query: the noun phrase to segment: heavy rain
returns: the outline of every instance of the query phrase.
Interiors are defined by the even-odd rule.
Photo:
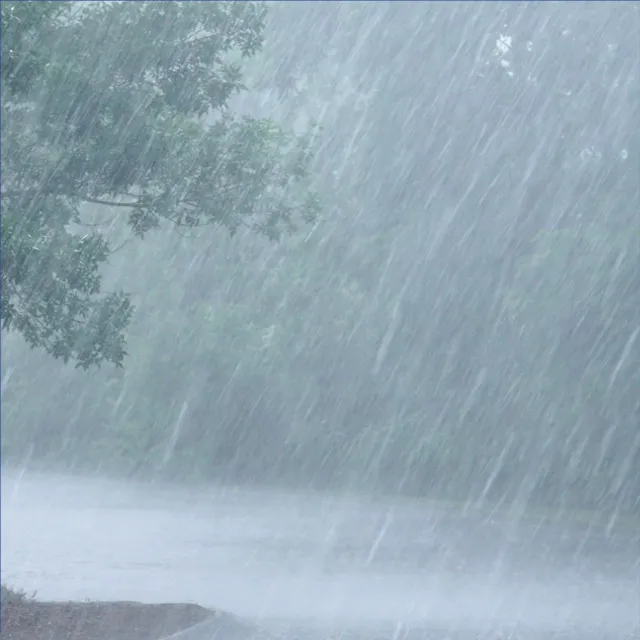
[[[640,2],[9,2],[2,2],[2,640],[507,640],[628,640],[640,632]]]

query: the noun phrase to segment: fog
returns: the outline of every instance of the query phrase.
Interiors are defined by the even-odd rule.
[[[362,498],[298,491],[253,490],[142,484],[51,476],[3,475],[3,578],[45,599],[141,600],[146,602],[191,601],[228,611],[256,623],[276,637],[325,637],[336,633],[347,637],[490,638],[632,638],[637,628],[637,534],[626,528],[608,532],[546,523],[536,519],[514,521],[475,513],[462,514],[424,501]],[[204,640],[214,633],[193,636]]]
[[[62,134],[48,134],[41,154],[26,133],[62,108],[75,137],[102,103],[80,87],[75,62],[92,70],[88,82],[125,104],[119,83],[156,59],[184,18],[166,5],[104,29],[117,2],[87,8],[88,23],[72,43],[72,21],[47,35],[56,83],[34,85],[24,123],[3,125],[3,236],[15,211],[31,222],[8,226],[3,242],[2,427],[2,581],[50,600],[190,601],[239,616],[269,637],[456,638],[640,638],[640,137],[640,11],[638,3],[372,3],[268,3],[262,48],[243,58],[240,40],[221,50],[215,65],[240,62],[245,90],[224,92],[235,76],[219,72],[205,108],[187,82],[180,91],[140,71],[156,93],[133,105],[125,125],[103,110],[100,134],[72,149],[105,148],[85,156],[73,175]],[[111,250],[100,265],[100,291],[128,293],[133,307],[122,326],[127,352],[118,368],[118,341],[82,351],[87,336],[68,338],[62,324],[82,295],[54,303],[67,267],[48,261],[46,280],[42,245],[30,244],[31,281],[18,268],[18,246],[52,205],[37,203],[31,186],[50,183],[67,179],[60,200],[75,213],[43,237],[99,235]],[[204,151],[157,152],[156,132],[145,146],[133,139],[130,122],[153,111],[157,94],[190,104],[170,135],[223,130],[228,114],[275,121],[308,145],[294,164],[275,163],[262,187],[267,145],[254,130],[255,153],[232,158],[240,143],[221,142],[227,181],[243,176],[237,201],[216,163],[207,178]],[[120,145],[137,146],[134,177],[121,178]],[[322,206],[290,226],[288,217],[312,191]],[[201,223],[191,211],[209,183],[213,185]],[[106,354],[100,366],[74,367],[86,355]],[[184,640],[208,640],[214,632],[206,625]],[[14,87],[2,115],[17,113]],[[144,211],[147,183],[157,202]],[[86,258],[73,268],[83,275],[94,258]],[[180,194],[156,195],[165,182]],[[55,237],[51,256],[64,255]],[[276,213],[285,232],[275,234]]]

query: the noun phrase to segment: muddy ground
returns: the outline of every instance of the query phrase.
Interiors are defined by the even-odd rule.
[[[22,596],[9,595],[4,589],[1,606],[0,635],[1,640],[157,640],[216,616],[216,612],[193,604],[155,604],[151,605],[128,602],[41,602]]]
[[[504,640],[508,638],[512,640],[635,640],[640,637],[635,634],[608,633],[604,630],[579,630],[501,629],[483,629],[407,628],[400,625],[386,629],[339,629],[333,628],[289,626],[268,632],[263,628],[241,622],[229,614],[221,613],[193,604],[144,604],[132,602],[41,602],[25,597],[4,597],[2,601],[2,621],[1,640],[263,640],[323,640],[339,638],[343,640]]]
[[[29,598],[12,596],[2,598],[2,625],[0,640],[285,640],[426,640],[638,640],[640,636],[634,633],[610,633],[603,629],[592,630],[505,628],[482,629],[422,628],[407,628],[401,625],[385,628],[333,628],[312,624],[308,626],[286,625],[268,630],[238,620],[230,614],[218,612],[193,604],[145,604],[130,602],[40,602]]]

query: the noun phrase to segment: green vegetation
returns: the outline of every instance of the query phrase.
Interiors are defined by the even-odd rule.
[[[84,225],[86,204],[124,209],[131,232],[141,238],[165,219],[180,227],[221,225],[233,232],[246,225],[273,238],[302,220],[311,221],[317,213],[317,200],[306,187],[308,156],[306,140],[292,138],[271,120],[234,116],[228,108],[229,100],[243,89],[240,64],[225,62],[225,54],[235,50],[245,58],[257,53],[262,43],[266,7],[258,3],[103,3],[87,8],[68,2],[35,3],[7,2],[2,4],[2,292],[2,329],[19,331],[30,345],[84,368],[105,360],[121,366],[125,353],[124,331],[133,313],[129,297],[123,292],[102,293],[102,268],[113,249],[103,234]]]
[[[0,601],[3,603],[14,603],[12,602],[22,603],[27,601],[30,599],[27,595],[23,590],[16,590],[2,583],[1,590]]]
[[[29,349],[16,331],[3,336],[3,460],[24,464],[117,473],[372,490],[424,495],[460,502],[548,505],[574,513],[581,508],[603,512],[640,509],[639,353],[640,287],[637,235],[637,169],[627,148],[637,122],[627,99],[634,38],[624,38],[634,7],[617,7],[532,4],[525,20],[509,2],[499,6],[500,18],[469,5],[313,3],[273,3],[265,16],[261,5],[107,3],[88,15],[50,8],[34,14],[45,28],[24,60],[25,78],[12,89],[4,109],[19,103],[30,126],[3,117],[3,143],[4,185],[25,166],[24,201],[4,199],[3,259],[56,249],[49,259],[3,270],[10,328],[21,329],[27,339],[63,360]],[[237,37],[204,72],[191,57],[165,58],[200,20],[212,29],[226,20]],[[74,98],[102,115],[98,122],[81,132],[79,112],[55,135],[52,122],[63,122],[86,69],[91,91]],[[75,191],[31,198],[29,183],[40,168]],[[316,214],[311,187],[324,195],[325,210],[312,225],[270,243],[272,231]],[[323,126],[315,139],[288,139],[264,114],[300,133],[317,120]],[[88,375],[70,365],[121,360],[126,325],[126,368],[102,367]],[[214,117],[198,117],[212,82],[219,90]],[[19,212],[28,212],[29,229],[11,235]],[[69,159],[68,148],[95,170],[85,175]],[[616,118],[600,118],[593,106],[616,104]],[[265,37],[261,52],[243,57],[243,46],[259,45],[263,21]],[[158,66],[168,72],[149,85],[144,71]],[[463,28],[469,35],[464,47],[446,35]],[[70,335],[70,313],[85,329]],[[52,278],[52,258],[67,268]],[[2,46],[19,48],[21,40],[14,34]],[[236,63],[245,60],[242,92]],[[504,34],[513,39],[509,47],[495,47]],[[235,233],[196,226],[212,222]],[[158,223],[142,242],[133,236]],[[34,285],[28,307],[19,297]],[[54,37],[58,29],[69,29],[70,39]],[[47,49],[50,69],[36,53]],[[239,187],[226,195],[222,180]],[[191,209],[186,192],[203,206]],[[194,73],[177,73],[193,63]]]

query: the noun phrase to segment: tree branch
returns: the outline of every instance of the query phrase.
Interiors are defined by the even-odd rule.
[[[139,200],[136,202],[125,203],[94,198],[87,196],[80,196],[81,200],[89,203],[98,204],[104,206],[116,207],[133,208],[141,208],[150,202],[147,200]]]

